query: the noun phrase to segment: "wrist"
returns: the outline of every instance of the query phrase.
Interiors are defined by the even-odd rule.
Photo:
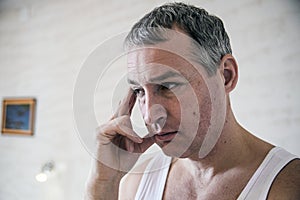
[[[105,175],[104,177],[102,173],[101,173],[97,175],[90,175],[89,179],[87,181],[85,186],[86,188],[85,196],[85,200],[105,200],[109,199],[113,200],[117,200],[118,198],[119,185],[121,180],[124,174],[118,173],[109,176]]]

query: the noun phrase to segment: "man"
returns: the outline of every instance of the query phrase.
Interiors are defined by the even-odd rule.
[[[86,199],[212,199],[300,199],[300,161],[297,157],[254,136],[238,124],[231,109],[229,94],[235,88],[238,77],[238,66],[232,54],[229,39],[220,19],[208,14],[205,10],[181,3],[174,3],[161,6],[153,10],[136,23],[128,35],[125,42],[128,51],[128,81],[130,85],[130,90],[113,117],[105,124],[101,125],[98,130],[97,142],[98,146],[98,161],[94,162],[87,184]],[[132,128],[130,119],[131,111],[136,102],[139,106],[149,134],[142,139]],[[145,152],[154,142],[161,148],[163,153],[138,165],[133,168],[141,153]]]

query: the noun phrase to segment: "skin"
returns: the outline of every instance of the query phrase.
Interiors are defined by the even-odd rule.
[[[128,57],[128,77],[131,88],[114,116],[105,124],[100,127],[98,133],[98,159],[105,162],[95,161],[87,184],[86,199],[134,199],[141,178],[143,173],[127,173],[133,166],[141,153],[142,153],[154,143],[158,144],[166,154],[175,157],[171,165],[166,184],[163,199],[236,199],[239,195],[255,171],[273,146],[257,138],[239,125],[232,112],[229,97],[230,92],[235,88],[238,77],[238,66],[232,55],[224,55],[215,76],[211,77],[204,73],[197,73],[197,69],[202,68],[199,64],[188,61],[169,52],[153,48],[147,48],[130,53]],[[225,96],[217,92],[212,94],[213,99],[224,99],[226,112],[224,124],[220,136],[216,139],[216,143],[211,151],[203,158],[199,158],[199,151],[210,125],[212,100],[209,95],[209,90],[205,82],[211,80],[215,83],[211,87],[217,91],[217,87],[224,92]],[[268,199],[300,199],[300,160],[294,160],[283,169],[276,178],[270,190]],[[145,138],[140,138],[132,129],[130,118],[131,111],[136,101],[139,106],[149,133]],[[148,161],[137,166],[135,170],[144,171]],[[187,51],[190,43],[186,42],[181,47]],[[169,132],[171,136],[158,136]],[[170,45],[173,41],[159,45]],[[120,151],[116,146],[126,151]],[[178,77],[175,73],[181,74]],[[102,163],[109,163],[108,166]]]

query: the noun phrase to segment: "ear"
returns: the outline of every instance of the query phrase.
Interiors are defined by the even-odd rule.
[[[226,55],[222,57],[224,58],[221,59],[220,68],[221,75],[223,78],[225,89],[226,93],[230,93],[235,87],[237,83],[238,79],[238,66],[233,56],[229,54]]]

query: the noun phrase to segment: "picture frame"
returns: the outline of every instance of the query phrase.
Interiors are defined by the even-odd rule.
[[[3,99],[2,120],[2,128],[1,130],[2,134],[17,134],[33,136],[34,132],[35,110],[36,108],[36,99],[34,98],[13,98],[9,99]]]

